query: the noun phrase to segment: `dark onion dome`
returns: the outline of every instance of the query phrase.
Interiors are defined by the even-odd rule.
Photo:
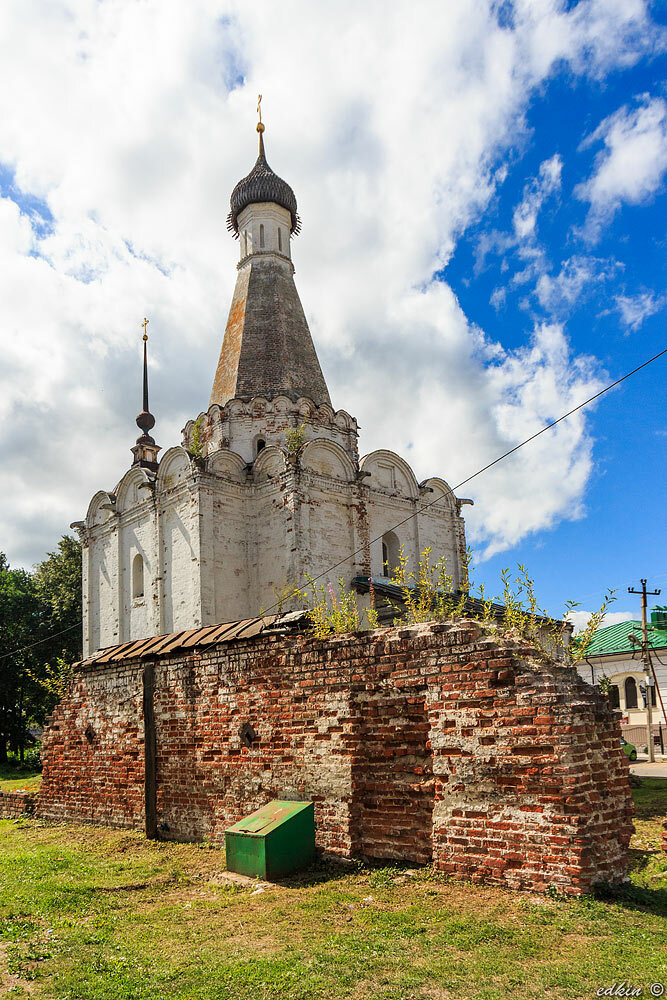
[[[300,222],[297,212],[297,202],[292,188],[272,171],[266,160],[263,139],[264,126],[260,122],[257,127],[259,134],[259,154],[256,162],[250,173],[236,184],[230,199],[230,212],[227,218],[227,229],[238,237],[238,215],[250,204],[264,202],[273,202],[288,210],[291,216],[291,233],[297,236],[300,231]]]

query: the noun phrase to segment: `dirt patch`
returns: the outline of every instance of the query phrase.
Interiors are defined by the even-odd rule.
[[[0,985],[3,995],[11,988],[20,988],[27,994],[32,995],[35,991],[35,987],[32,982],[8,971],[8,951],[11,946],[10,942],[0,941]]]

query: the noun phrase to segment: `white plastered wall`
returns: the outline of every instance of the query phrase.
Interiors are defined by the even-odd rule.
[[[240,254],[241,261],[253,253],[270,252],[291,259],[290,231],[291,216],[289,211],[274,203],[256,203],[248,206],[239,214],[237,221],[239,234]]]
[[[155,483],[137,466],[127,472],[117,488],[116,500],[100,492],[91,503],[84,533],[86,566],[85,653],[119,642],[253,616],[274,606],[286,584],[304,585],[305,572],[334,583],[368,573],[382,575],[381,541],[369,546],[369,540],[393,529],[403,544],[411,569],[416,569],[421,551],[430,546],[433,562],[444,554],[456,587],[460,581],[463,524],[446,482],[433,479],[419,487],[409,466],[395,453],[383,450],[370,454],[357,465],[356,422],[344,412],[282,397],[270,403],[259,398],[248,404],[235,399],[227,408],[211,407],[208,444],[214,440],[220,446],[196,461],[181,446],[165,451]],[[285,429],[306,421],[306,444],[291,454],[285,446]],[[138,553],[144,561],[144,595],[132,597],[132,563]],[[267,445],[257,456],[255,450],[258,433]],[[240,450],[237,454],[228,446],[233,439]]]

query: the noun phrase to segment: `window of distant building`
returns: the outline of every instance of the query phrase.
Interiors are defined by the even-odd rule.
[[[638,704],[637,699],[637,686],[634,677],[627,677],[624,684],[626,709],[636,709]]]
[[[260,223],[260,248],[264,248],[265,244],[265,234],[264,225]]]
[[[282,236],[281,229],[282,228],[278,227],[278,248],[281,253],[282,251]]]
[[[609,689],[609,698],[612,709],[620,709],[620,694],[618,686],[614,684],[612,684]]]

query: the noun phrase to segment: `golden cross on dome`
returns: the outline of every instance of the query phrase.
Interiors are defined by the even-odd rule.
[[[149,322],[147,318],[144,317],[144,321],[140,324],[143,328],[144,329],[143,338],[144,341],[147,341],[148,337],[147,338],[146,328]]]
[[[262,96],[260,93],[258,96],[257,108],[257,112],[259,117],[259,124],[263,123],[262,122],[261,113],[261,106]]]

